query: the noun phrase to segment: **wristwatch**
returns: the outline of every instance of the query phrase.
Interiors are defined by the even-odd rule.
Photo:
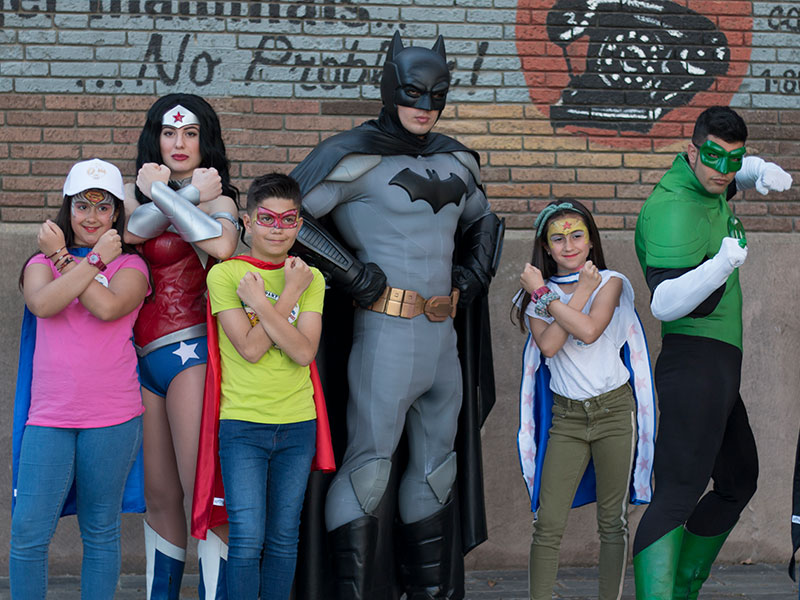
[[[101,272],[106,270],[107,266],[102,260],[101,256],[95,251],[90,251],[87,255],[86,259],[89,264],[93,266],[98,268]]]

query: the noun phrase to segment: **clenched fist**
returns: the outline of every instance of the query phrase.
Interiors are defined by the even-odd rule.
[[[526,263],[520,278],[520,284],[523,289],[530,294],[536,290],[544,286],[544,282],[542,274],[540,270],[529,263]]]

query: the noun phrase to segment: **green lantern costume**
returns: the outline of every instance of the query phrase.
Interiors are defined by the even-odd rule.
[[[683,296],[695,299],[689,310],[662,321],[663,346],[655,371],[661,417],[654,461],[656,484],[653,499],[638,527],[634,547],[637,599],[695,598],[719,549],[755,490],[758,470],[755,444],[739,392],[742,349],[742,297],[737,266],[743,262],[747,251],[743,248],[738,262],[725,263],[725,252],[735,253],[741,234],[728,229],[732,215],[725,193],[710,194],[698,179],[685,154],[680,154],[642,207],[636,230],[636,253],[654,296],[658,287],[670,280],[669,290],[679,304]],[[714,488],[704,495],[710,477],[714,480]],[[713,272],[715,277],[705,277],[704,271]],[[726,165],[727,173],[737,170]]]
[[[729,236],[729,222],[733,214],[726,200],[726,194],[710,194],[700,183],[689,165],[685,153],[675,157],[672,167],[663,177],[647,200],[638,219],[635,239],[637,256],[646,276],[647,268],[674,269],[694,268],[717,253],[724,237]],[[738,270],[734,270],[729,276],[717,308],[711,314],[700,318],[689,316],[662,323],[662,336],[673,333],[707,337],[725,342],[742,349],[742,299]]]

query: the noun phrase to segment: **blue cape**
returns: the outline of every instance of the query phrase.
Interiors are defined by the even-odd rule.
[[[623,291],[620,302],[621,317],[627,320],[627,341],[621,350],[621,356],[629,372],[637,410],[637,444],[633,462],[630,489],[630,502],[634,504],[648,504],[652,496],[652,471],[656,424],[655,419],[655,398],[648,349],[641,322],[633,306],[633,291],[626,277],[610,271],[623,280]],[[531,500],[531,509],[534,513],[538,510],[541,476],[552,419],[552,393],[550,389],[550,371],[541,359],[541,354],[530,332],[523,355],[523,370],[520,389],[520,428],[518,432],[518,446],[521,469]],[[590,460],[575,495],[572,506],[576,507],[596,501],[596,482],[593,464]]]

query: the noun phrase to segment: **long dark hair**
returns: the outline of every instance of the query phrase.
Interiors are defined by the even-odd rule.
[[[147,112],[145,124],[138,139],[136,165],[137,172],[147,162],[163,164],[159,142],[162,129],[162,120],[165,113],[179,104],[194,113],[199,121],[199,145],[201,156],[201,168],[215,168],[221,177],[223,194],[232,198],[238,207],[239,190],[230,182],[230,165],[222,138],[220,122],[216,113],[209,103],[201,97],[193,94],[169,94],[157,99]],[[136,197],[140,204],[151,201],[136,187]]]
[[[61,207],[54,220],[55,224],[64,232],[65,244],[66,248],[71,248],[75,247],[75,237],[71,222],[71,208],[73,196],[64,196]],[[116,229],[123,239],[122,244],[122,254],[138,254],[137,250],[131,245],[124,242],[124,236],[126,217],[124,203],[121,199],[116,198],[113,194],[106,192],[110,197],[114,199],[114,209],[117,215],[111,225],[111,229]],[[24,272],[30,260],[41,252],[37,251],[25,260],[21,269],[18,282],[20,291],[22,291],[24,282]]]
[[[607,269],[606,265],[599,232],[591,212],[581,203],[576,200],[560,200],[549,203],[542,212],[551,212],[544,223],[540,223],[537,217],[538,230],[543,234],[535,235],[532,256],[530,263],[542,272],[543,279],[547,280],[552,276],[557,274],[557,263],[547,251],[547,229],[551,221],[569,214],[579,214],[583,219],[587,227],[591,244],[587,260],[591,260],[598,269]],[[516,319],[522,332],[526,332],[525,319],[525,312],[531,300],[531,295],[523,290],[519,308],[512,306],[512,322]],[[548,207],[558,207],[556,211]]]

